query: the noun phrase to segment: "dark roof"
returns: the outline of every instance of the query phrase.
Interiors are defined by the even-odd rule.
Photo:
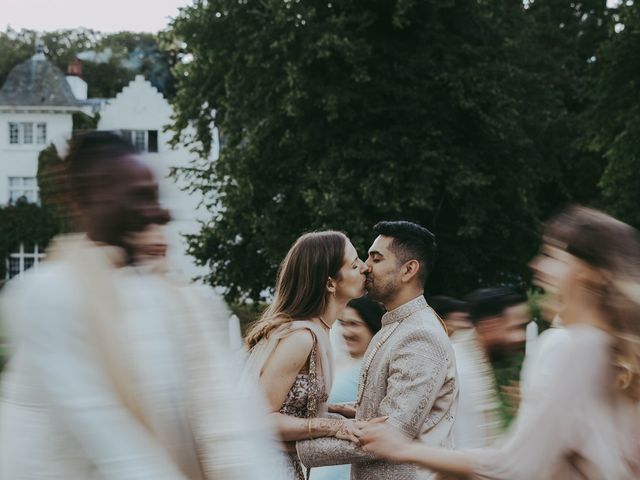
[[[75,98],[63,72],[41,54],[36,54],[28,60],[21,63],[12,69],[0,91],[0,105],[29,106],[69,106],[78,107],[82,104]]]

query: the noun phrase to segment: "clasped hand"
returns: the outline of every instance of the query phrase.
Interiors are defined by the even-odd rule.
[[[335,434],[336,438],[352,441],[356,444],[360,444],[360,438],[364,433],[366,428],[378,424],[384,423],[388,417],[384,416],[365,421],[363,420],[347,419],[342,421],[338,429]]]

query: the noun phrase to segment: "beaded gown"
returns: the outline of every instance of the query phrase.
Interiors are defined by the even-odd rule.
[[[316,336],[312,331],[313,341],[313,345],[309,360],[309,366],[308,373],[299,373],[296,377],[279,412],[286,415],[294,416],[298,418],[313,418],[319,416],[319,406],[326,402],[328,395],[325,387],[325,383],[319,374],[317,365],[318,361],[317,357],[318,349]],[[305,476],[304,469],[296,453],[288,453],[282,458],[285,464],[285,468],[288,472],[290,477],[296,480],[305,480]]]

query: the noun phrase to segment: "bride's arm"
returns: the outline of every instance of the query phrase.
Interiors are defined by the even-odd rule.
[[[260,382],[266,395],[271,412],[270,416],[276,427],[283,441],[291,441],[329,436],[358,441],[354,433],[360,433],[354,422],[350,420],[330,419],[321,418],[305,419],[283,414],[279,412],[298,374],[307,362],[313,346],[313,336],[308,330],[299,330],[282,339],[267,362],[260,377]]]

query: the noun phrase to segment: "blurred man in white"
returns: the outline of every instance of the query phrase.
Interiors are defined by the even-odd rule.
[[[188,286],[173,287],[159,279],[124,267],[131,263],[133,251],[126,238],[150,225],[166,223],[168,215],[158,204],[157,185],[148,167],[141,162],[130,145],[112,134],[93,132],[73,140],[68,158],[71,197],[78,209],[79,231],[85,233],[57,240],[39,271],[25,276],[24,280],[8,286],[4,295],[4,318],[9,320],[9,334],[12,353],[1,387],[0,420],[0,478],[8,480],[200,480],[271,479],[268,435],[239,390],[225,361],[226,349],[216,334],[203,301]]]
[[[500,411],[500,403],[492,361],[499,357],[513,354],[515,349],[520,349],[525,341],[525,328],[530,316],[525,296],[521,295],[506,287],[497,287],[477,290],[466,297],[469,320],[465,326],[462,314],[457,316],[457,320],[450,338],[455,352],[459,378],[460,392],[460,400],[454,430],[456,448],[478,448],[491,446],[502,433],[503,427]],[[442,310],[444,316],[451,317],[444,306]]]

